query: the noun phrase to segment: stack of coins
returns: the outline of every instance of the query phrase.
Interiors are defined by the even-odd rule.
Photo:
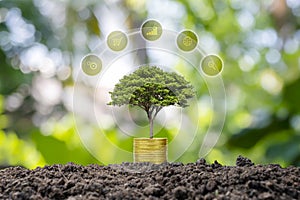
[[[134,162],[150,162],[155,164],[159,164],[165,162],[167,162],[167,145],[168,141],[167,138],[134,138],[134,150],[133,148],[134,154]]]

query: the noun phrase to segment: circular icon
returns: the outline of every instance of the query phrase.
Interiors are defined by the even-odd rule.
[[[186,51],[191,51],[196,48],[196,47],[198,43],[198,39],[196,35],[193,31],[187,30],[186,31],[182,31],[177,37],[177,45],[181,50]]]
[[[82,70],[88,75],[92,76],[96,75],[101,71],[102,67],[102,62],[98,56],[94,55],[87,55],[82,59],[81,64]]]
[[[153,41],[159,39],[162,34],[162,27],[160,23],[154,20],[149,20],[143,23],[141,31],[143,36],[146,40]]]
[[[107,38],[107,44],[111,50],[115,51],[119,51],[123,50],[127,46],[128,40],[126,34],[120,31],[114,31],[109,34]]]
[[[209,55],[207,56],[206,56],[202,59],[201,64],[202,71],[207,75],[210,76],[215,76],[219,74],[222,71],[223,67],[223,62],[221,58],[219,56],[215,55]]]

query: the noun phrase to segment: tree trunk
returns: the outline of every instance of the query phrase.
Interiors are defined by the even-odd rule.
[[[153,119],[149,118],[150,132],[150,137],[152,140],[153,136]]]

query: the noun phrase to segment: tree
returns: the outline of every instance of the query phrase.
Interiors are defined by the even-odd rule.
[[[158,113],[163,107],[173,105],[181,107],[185,107],[188,106],[187,99],[194,97],[194,93],[192,85],[181,76],[173,72],[166,72],[159,68],[155,66],[150,66],[146,65],[139,68],[130,75],[125,75],[115,86],[113,92],[110,92],[112,101],[107,105],[115,105],[120,106],[124,105],[137,106],[143,109],[147,114],[150,126],[150,138],[153,138],[153,122]]]

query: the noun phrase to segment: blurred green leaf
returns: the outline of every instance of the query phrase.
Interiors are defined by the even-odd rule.
[[[299,102],[300,96],[300,79],[298,79],[293,82],[287,85],[284,89],[283,93],[283,97],[290,112],[295,114],[300,113],[300,100]]]
[[[12,93],[22,84],[31,84],[32,74],[24,74],[19,70],[12,68],[12,66],[8,64],[7,63],[8,59],[7,59],[5,54],[4,53],[0,47],[0,58],[1,62],[0,67],[0,94],[7,95]]]
[[[234,147],[243,148],[248,148],[248,149],[252,147],[261,140],[265,137],[271,134],[276,134],[283,130],[290,128],[290,125],[289,118],[281,119],[276,118],[278,117],[273,117],[270,123],[263,127],[255,128],[247,128],[243,129],[239,132],[231,136],[227,142],[227,146],[230,148]]]
[[[266,157],[270,160],[274,160],[282,158],[285,158],[285,161],[288,163],[296,163],[300,161],[300,137],[299,135],[295,135],[291,137],[290,136],[289,140],[283,142],[277,143],[275,143],[267,147],[266,153]]]
[[[32,138],[36,145],[37,150],[42,154],[46,162],[49,164],[66,163],[71,161],[73,162],[77,162],[81,164],[84,164],[99,163],[96,159],[91,156],[84,148],[80,146],[74,147],[69,147],[67,143],[59,140],[51,136],[45,136],[41,134],[42,133],[36,131],[32,134]]]
[[[101,36],[101,32],[98,21],[95,15],[93,14],[95,13],[92,13],[90,18],[88,19],[86,23],[87,23],[88,30],[93,34],[98,35],[96,36]]]

